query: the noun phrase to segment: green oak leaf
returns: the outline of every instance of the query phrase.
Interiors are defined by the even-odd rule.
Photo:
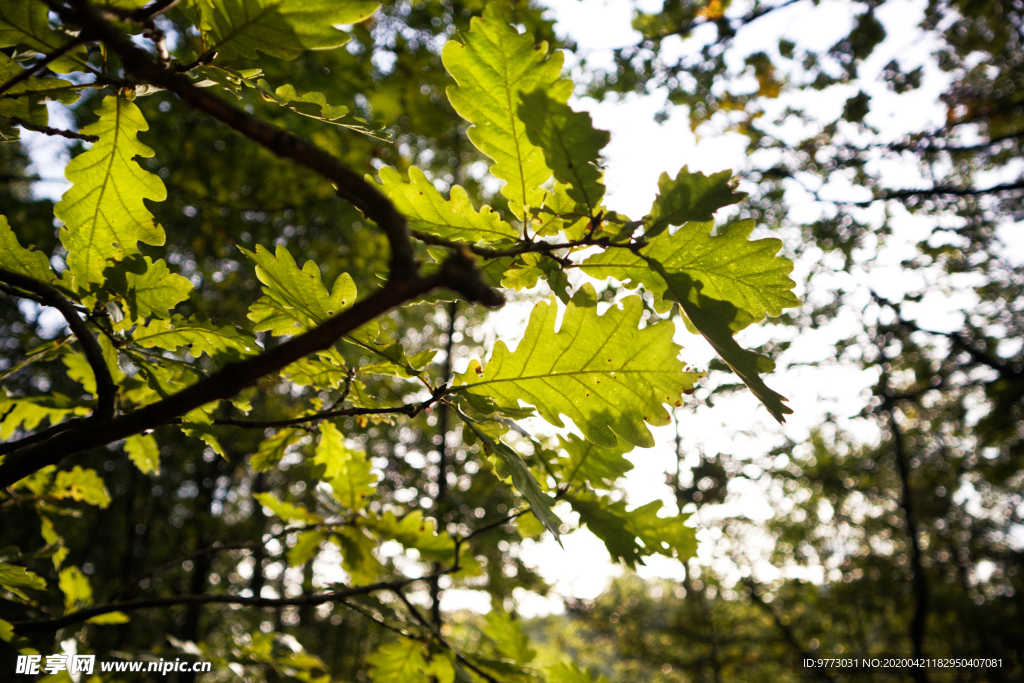
[[[0,48],[26,46],[39,53],[52,53],[72,40],[72,36],[58,31],[51,27],[48,18],[49,9],[46,3],[35,0],[4,0],[0,18]],[[49,64],[48,68],[58,73],[67,73],[80,70],[85,63],[86,55],[86,46],[79,46]]]
[[[484,618],[483,634],[492,642],[500,655],[506,659],[520,665],[526,665],[532,662],[536,656],[536,652],[529,645],[529,640],[522,628],[521,623],[502,610],[492,609]]]
[[[626,249],[608,249],[585,260],[581,266],[586,274],[596,278],[612,277],[631,287],[641,284],[655,296],[655,310],[666,312],[675,303],[681,307],[690,326],[705,337],[720,356],[780,422],[792,411],[783,404],[784,398],[766,386],[758,374],[772,369],[770,361],[739,346],[732,334],[769,315],[778,317],[785,308],[799,305],[799,300],[791,291],[795,284],[789,276],[793,268],[791,260],[776,255],[783,243],[776,239],[748,240],[754,225],[752,220],[733,222],[713,237],[713,223],[689,222],[672,234],[664,232],[650,240],[648,245],[636,253]]]
[[[564,484],[571,485],[578,482],[586,482],[596,488],[611,489],[617,480],[633,469],[633,464],[623,456],[632,450],[632,446],[620,439],[614,448],[605,448],[570,433],[567,437],[559,436],[561,446],[568,456],[562,467]]]
[[[57,100],[67,104],[75,102],[79,96],[71,82],[60,79],[31,77],[13,86],[0,97],[0,142],[8,142],[20,139],[20,132],[14,122],[4,119],[15,119],[40,126],[48,125],[47,100]],[[25,69],[5,54],[0,53],[0,83],[4,83],[20,75]]]
[[[130,617],[123,612],[115,611],[98,615],[87,620],[86,623],[98,625],[116,625],[130,622]]]
[[[27,248],[21,246],[13,230],[9,225],[6,217],[0,214],[0,267],[13,272],[30,277],[41,282],[52,282],[56,277],[45,254],[31,247]]]
[[[318,265],[308,259],[301,270],[286,247],[278,245],[275,255],[260,245],[255,253],[240,247],[242,252],[257,264],[256,275],[263,284],[263,296],[250,306],[248,318],[256,323],[254,331],[269,331],[276,336],[295,335],[314,327],[352,305],[356,297],[356,287],[351,277],[346,272],[337,277],[330,292],[324,287]]]
[[[371,0],[192,0],[192,6],[199,9],[202,32],[206,49],[228,59],[240,56],[255,59],[257,50],[282,59],[294,58],[306,50],[336,49],[348,42],[351,37],[334,26],[364,21],[377,11],[379,4]]]
[[[645,222],[645,233],[649,238],[658,235],[671,225],[678,226],[691,221],[711,221],[715,212],[722,207],[737,203],[746,197],[746,193],[734,191],[732,185],[732,172],[727,170],[708,176],[700,172],[692,173],[684,166],[673,180],[666,172],[659,177],[659,193]]]
[[[154,319],[135,328],[132,337],[132,343],[143,348],[157,348],[169,351],[176,351],[180,348],[188,348],[190,355],[198,359],[204,352],[215,361],[231,361],[259,353],[254,334],[230,325],[217,325],[197,315],[187,318],[175,314],[170,320]]]
[[[125,450],[131,460],[143,474],[153,473],[159,476],[160,470],[159,460],[160,456],[159,446],[152,434],[139,434],[128,437],[125,441]]]
[[[140,274],[132,272],[126,273],[127,292],[126,300],[134,316],[140,318],[152,316],[161,317],[165,316],[179,303],[187,300],[194,287],[188,278],[171,272],[162,258],[153,262],[148,255],[144,259],[145,270]]]
[[[58,585],[65,598],[65,612],[69,613],[92,604],[93,600],[93,592],[89,580],[77,566],[63,568],[58,574]]]
[[[591,215],[595,214],[605,194],[605,185],[601,182],[603,174],[599,166],[600,150],[610,142],[610,133],[594,129],[590,114],[574,112],[567,104],[553,99],[543,90],[523,94],[518,111],[520,117],[527,127],[527,134],[531,142],[542,149],[547,163],[557,181],[568,185],[567,194],[574,201],[587,208]]]
[[[86,415],[92,411],[91,405],[58,393],[52,393],[42,396],[20,397],[0,396],[0,439],[10,439],[19,427],[27,431],[34,430],[44,420],[48,420],[51,426],[60,423],[65,417]]]
[[[262,505],[270,509],[276,516],[289,523],[314,524],[323,522],[323,518],[311,512],[303,505],[282,501],[271,493],[256,493],[252,496]]]
[[[252,454],[249,461],[250,466],[254,472],[259,473],[269,471],[275,467],[285,455],[287,448],[300,441],[304,434],[302,430],[294,428],[284,428],[279,430],[273,435],[261,441],[258,446],[256,453]]]
[[[690,391],[701,374],[688,371],[678,356],[681,348],[673,342],[674,324],[661,322],[639,329],[643,306],[640,297],[624,298],[621,309],[613,306],[603,315],[598,315],[595,289],[589,284],[584,284],[567,305],[560,329],[554,329],[559,307],[552,302],[541,302],[534,307],[525,334],[515,352],[510,352],[504,342],[498,341],[486,366],[475,363],[456,378],[457,391],[490,397],[500,406],[517,407],[520,400],[536,407],[539,414],[552,425],[565,427],[559,415],[569,416],[587,439],[607,448],[615,447],[619,437],[636,446],[653,447],[655,442],[646,425],[667,425],[671,418],[662,405],[679,403],[683,394]]]
[[[563,664],[545,669],[544,680],[548,683],[608,683],[608,679],[604,675],[600,675],[596,678],[587,671],[581,668],[575,663]]]
[[[378,321],[371,321],[344,337],[345,341],[365,349],[385,362],[364,368],[383,374],[391,374],[399,377],[410,378],[418,376],[438,352],[431,348],[409,357],[400,342],[387,337]]]
[[[93,469],[84,469],[76,465],[71,471],[58,471],[54,483],[54,487],[49,494],[59,499],[70,499],[103,508],[107,507],[111,501],[111,497],[105,486],[103,479]]]
[[[390,509],[380,517],[369,517],[362,524],[377,533],[383,540],[394,540],[402,544],[405,548],[418,550],[422,559],[438,562],[454,561],[455,541],[446,533],[437,533],[434,520],[424,518],[422,510],[414,510],[400,518]]]
[[[327,533],[319,531],[305,531],[299,534],[294,545],[287,550],[287,557],[289,565],[293,567],[303,565],[312,560],[319,550],[323,541],[327,538]]]
[[[635,570],[637,564],[644,565],[643,558],[654,553],[685,560],[696,553],[696,530],[685,525],[688,515],[664,518],[656,516],[662,505],[661,501],[655,501],[631,511],[627,511],[625,501],[614,501],[588,493],[566,496],[574,511],[580,515],[580,522],[605,543],[607,549],[613,560],[622,562]]]
[[[714,224],[710,222],[689,222],[672,234],[666,232],[654,237],[638,254],[623,248],[607,249],[588,258],[581,264],[585,273],[600,280],[611,276],[629,286],[641,284],[655,296],[655,309],[664,314],[679,300],[666,279],[649,265],[650,260],[657,261],[670,276],[684,274],[697,284],[704,296],[727,302],[749,313],[749,317],[731,320],[730,325],[735,332],[743,328],[738,325],[762,321],[766,315],[779,316],[785,308],[798,306],[800,301],[792,292],[795,282],[789,277],[794,267],[791,260],[777,255],[783,245],[780,240],[772,238],[748,240],[756,224],[751,220],[740,220],[724,226],[717,235],[713,235]]]
[[[554,504],[554,499],[542,490],[539,483],[531,472],[522,457],[514,450],[501,441],[499,436],[476,420],[472,419],[460,410],[456,409],[459,417],[469,429],[473,436],[480,441],[486,452],[496,459],[498,475],[502,478],[510,478],[513,485],[531,505],[531,511],[544,526],[548,530],[558,539],[560,521],[551,510]]]
[[[429,683],[429,677],[425,671],[427,664],[423,645],[416,640],[403,638],[393,642],[382,645],[379,649],[368,657],[370,679],[376,683]]]
[[[396,169],[384,166],[379,171],[381,190],[407,218],[412,229],[433,235],[470,244],[507,242],[517,240],[520,236],[519,232],[505,221],[490,206],[484,206],[478,213],[474,208],[465,189],[458,185],[452,186],[449,199],[445,199],[419,168],[414,166],[409,168],[409,181],[405,183]]]
[[[507,23],[496,3],[489,3],[482,16],[471,19],[469,31],[461,35],[463,42],[453,40],[446,43],[442,51],[442,63],[458,85],[448,87],[448,96],[457,113],[473,125],[468,133],[470,139],[479,150],[495,161],[490,172],[506,183],[501,192],[508,199],[511,210],[520,219],[524,218],[528,207],[540,207],[544,196],[543,184],[552,176],[542,150],[531,142],[519,113],[520,93],[543,89],[557,102],[565,102],[571,94],[572,82],[559,80],[564,57],[557,52],[549,57],[547,43],[535,46],[532,36],[519,33]]]
[[[27,601],[28,597],[23,591],[28,590],[46,590],[46,581],[41,577],[23,567],[0,562],[0,588],[15,594]]]
[[[122,98],[108,95],[98,111],[100,120],[82,129],[84,133],[98,136],[99,140],[87,151],[74,158],[66,168],[65,175],[73,184],[54,208],[55,215],[65,223],[59,234],[68,252],[68,265],[78,286],[90,283],[102,284],[108,259],[118,261],[138,251],[137,242],[161,246],[165,240],[164,232],[145,205],[143,200],[164,201],[167,192],[160,177],[145,170],[132,158],[153,156],[154,151],[137,140],[137,132],[148,130],[148,125],[137,106]]]
[[[338,501],[346,508],[356,511],[363,509],[368,503],[377,483],[377,477],[372,473],[370,464],[364,454],[350,450],[345,446],[343,436],[336,426],[329,422],[325,421],[320,423],[320,440],[315,450],[314,463],[324,467],[324,472],[321,478],[331,486]]]

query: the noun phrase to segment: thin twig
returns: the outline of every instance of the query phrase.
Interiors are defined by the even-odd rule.
[[[60,312],[80,342],[87,360],[94,373],[96,384],[96,403],[91,420],[102,421],[113,418],[117,388],[104,359],[102,349],[85,322],[78,314],[73,305],[60,291],[51,285],[19,273],[0,268],[0,281],[40,297],[46,304],[55,308]]]
[[[4,120],[28,130],[52,136],[58,136],[66,138],[94,142],[99,140],[98,136],[80,133],[31,123],[15,117],[0,116]]]

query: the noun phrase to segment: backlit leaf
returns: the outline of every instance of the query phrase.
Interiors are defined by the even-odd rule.
[[[545,192],[541,187],[551,176],[542,151],[529,140],[525,125],[519,115],[520,93],[543,89],[557,102],[566,102],[572,90],[572,82],[559,80],[563,61],[561,52],[548,56],[548,44],[535,45],[532,36],[519,33],[506,22],[497,3],[488,3],[482,17],[472,18],[469,32],[460,35],[464,42],[448,41],[442,51],[443,64],[458,85],[448,87],[448,97],[460,116],[474,125],[468,132],[469,138],[479,150],[495,161],[490,173],[507,183],[501,190],[517,217],[523,218],[526,206],[540,207]]]
[[[349,36],[334,26],[360,22],[371,16],[380,5],[370,0],[193,0],[193,4],[200,9],[205,48],[227,58],[239,56],[255,58],[257,50],[278,58],[294,58],[303,51],[336,48],[348,42]]]
[[[475,438],[481,442],[486,452],[496,458],[498,475],[503,478],[510,478],[513,485],[531,505],[531,511],[544,526],[558,539],[560,521],[551,510],[555,501],[542,490],[538,482],[520,455],[494,435],[489,433],[482,425],[459,410],[459,416]]]
[[[681,348],[672,341],[675,326],[664,321],[639,329],[643,305],[639,297],[627,297],[620,308],[613,307],[599,317],[594,288],[586,283],[567,305],[560,329],[555,329],[558,306],[550,301],[537,304],[533,310],[523,339],[513,353],[499,340],[484,368],[475,363],[457,378],[460,391],[492,398],[500,406],[517,407],[520,400],[536,407],[541,416],[556,427],[565,427],[560,415],[570,417],[586,438],[609,449],[618,443],[617,436],[632,444],[651,448],[655,442],[645,424],[666,425],[671,419],[663,404],[675,405],[693,387],[700,374],[687,371],[684,363],[677,358]]]
[[[382,645],[377,651],[368,657],[370,679],[376,683],[428,683],[429,679],[424,670],[427,665],[422,644],[416,640],[403,638],[396,641]]]
[[[159,460],[160,454],[159,447],[152,434],[141,434],[128,437],[125,441],[125,450],[132,461],[143,474],[159,474],[160,470]]]
[[[144,259],[145,269],[143,273],[139,274],[128,272],[126,278],[128,288],[126,298],[135,318],[153,316],[164,317],[179,303],[187,300],[193,288],[191,281],[183,276],[171,272],[162,258],[154,262],[147,255]]]
[[[181,316],[175,316],[168,320],[154,319],[145,324],[138,326],[132,336],[132,343],[144,348],[157,348],[173,352],[181,348],[187,348],[191,356],[198,358],[204,352],[216,361],[228,361],[235,360],[257,353],[259,350],[253,334],[230,325],[218,325],[197,316],[187,319]]]
[[[734,333],[768,315],[777,316],[786,308],[798,305],[799,301],[791,291],[794,285],[789,275],[793,267],[791,260],[775,255],[783,244],[777,239],[748,240],[754,221],[739,221],[724,228],[719,235],[711,236],[712,223],[689,222],[671,235],[665,231],[637,253],[626,249],[608,249],[589,258],[583,263],[583,272],[595,278],[613,277],[632,287],[641,284],[655,296],[655,309],[665,312],[674,302],[680,305],[689,323],[712,344],[718,354],[739,376],[778,421],[793,411],[783,404],[784,398],[766,386],[758,374],[771,369],[770,361],[740,347],[733,337]]]
[[[531,142],[542,149],[547,163],[557,180],[568,185],[567,192],[569,197],[579,204],[586,207],[593,215],[600,205],[605,193],[605,185],[601,182],[602,172],[599,167],[600,151],[610,140],[609,132],[594,129],[590,114],[575,112],[566,104],[551,98],[543,89],[522,95],[522,102],[519,107],[519,115],[527,127],[527,134]]]
[[[323,285],[319,268],[312,260],[307,260],[300,271],[290,252],[282,245],[277,246],[276,255],[259,245],[254,253],[243,248],[242,252],[257,264],[256,273],[263,285],[263,296],[250,307],[249,319],[255,322],[255,331],[270,331],[275,335],[296,335],[325,321],[353,304],[356,296],[356,287],[351,277],[346,273],[337,277],[330,293]]]
[[[256,493],[252,495],[259,503],[266,507],[271,509],[274,514],[287,522],[307,524],[314,524],[324,521],[321,517],[311,512],[304,505],[282,501],[274,495],[270,493]]]
[[[93,283],[102,284],[108,260],[118,261],[138,251],[138,242],[154,245],[164,244],[164,232],[145,205],[143,200],[164,201],[167,192],[159,176],[146,171],[133,158],[150,158],[154,151],[137,139],[138,132],[148,130],[148,125],[137,106],[122,97],[107,96],[98,110],[100,120],[85,127],[82,132],[101,138],[90,149],[74,158],[66,168],[65,176],[73,184],[53,210],[65,224],[60,233],[62,242],[69,252],[68,265],[78,286]]]
[[[489,206],[484,206],[478,213],[474,208],[465,190],[460,185],[451,186],[450,199],[446,199],[415,165],[409,169],[409,182],[404,182],[396,169],[384,166],[379,171],[381,190],[408,219],[412,229],[444,238],[472,244],[481,242],[490,243],[517,240],[520,236],[519,232],[505,221]]]
[[[60,570],[58,584],[65,598],[65,612],[71,612],[83,607],[91,605],[93,601],[93,592],[89,580],[78,567],[73,566]]]
[[[366,506],[369,496],[373,493],[377,480],[364,454],[350,450],[345,446],[343,436],[336,426],[329,422],[325,421],[320,424],[320,440],[315,450],[314,463],[324,466],[323,480],[330,484],[338,501],[349,510],[360,510]]]
[[[0,267],[43,282],[49,282],[54,279],[55,275],[50,266],[49,260],[45,254],[31,247],[27,248],[21,246],[14,232],[9,225],[6,217],[0,214]]]
[[[691,173],[685,166],[674,179],[664,172],[659,179],[659,193],[645,222],[645,233],[649,238],[658,235],[671,225],[679,226],[691,221],[711,221],[715,212],[722,207],[737,203],[746,197],[746,193],[734,192],[732,185],[732,171],[724,171],[708,176],[699,172]]]
[[[565,437],[560,436],[559,440],[568,457],[563,468],[564,482],[569,485],[585,482],[596,488],[610,489],[618,479],[634,468],[624,455],[632,450],[632,446],[620,440],[614,448],[604,448],[590,441],[581,438],[574,434],[570,434]]]
[[[50,495],[60,499],[70,499],[82,502],[102,508],[106,508],[112,500],[103,480],[93,469],[84,469],[76,465],[71,471],[58,471]]]

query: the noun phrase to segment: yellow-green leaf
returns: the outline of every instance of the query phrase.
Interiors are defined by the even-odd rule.
[[[71,612],[83,607],[91,606],[93,599],[93,593],[89,580],[78,567],[71,566],[59,571],[58,585],[65,597],[65,612]]]
[[[56,278],[46,255],[30,246],[29,248],[22,247],[17,238],[6,217],[0,214],[0,267],[19,274],[24,275],[43,282],[49,282]]]
[[[659,193],[645,222],[645,233],[649,238],[658,235],[671,225],[678,226],[691,221],[711,221],[715,212],[722,207],[737,203],[746,197],[746,193],[734,192],[732,182],[732,172],[727,170],[708,176],[700,172],[690,173],[687,167],[683,167],[674,179],[664,172],[659,179]]]
[[[620,248],[606,249],[583,262],[584,273],[597,278],[612,277],[631,287],[641,284],[655,296],[655,309],[665,313],[675,303],[680,305],[689,323],[712,344],[719,355],[779,421],[791,410],[782,402],[786,399],[766,386],[758,374],[771,369],[770,361],[740,347],[733,337],[734,333],[768,315],[777,316],[786,308],[800,305],[792,290],[795,284],[789,276],[793,268],[791,260],[776,255],[783,243],[776,239],[748,240],[755,222],[747,220],[731,223],[712,236],[713,223],[689,222],[672,234],[664,232],[651,239],[647,246],[638,252]]]
[[[442,62],[457,84],[448,88],[448,96],[457,113],[474,125],[468,132],[469,138],[479,150],[495,161],[490,173],[507,183],[501,190],[516,217],[523,218],[527,207],[539,207],[544,197],[542,186],[551,176],[542,151],[531,142],[519,114],[521,93],[542,89],[557,102],[565,102],[571,94],[572,82],[559,80],[563,61],[561,52],[548,56],[548,44],[535,45],[532,36],[519,33],[507,23],[497,3],[488,3],[483,16],[472,18],[470,31],[461,35],[463,42],[449,41],[442,50]]]
[[[429,679],[427,674],[424,670],[427,666],[423,644],[415,640],[404,638],[393,642],[384,644],[373,654],[368,657],[370,679],[376,683],[428,683]]]
[[[87,623],[99,625],[115,625],[127,623],[131,620],[128,615],[119,611],[115,611],[93,617],[87,620]]]
[[[381,190],[408,219],[412,229],[444,238],[472,244],[481,242],[490,243],[513,241],[520,237],[518,231],[506,222],[489,206],[485,206],[477,213],[463,187],[456,185],[451,187],[450,199],[445,199],[419,168],[414,166],[409,168],[409,182],[403,181],[398,171],[390,167],[383,167],[379,170]]]
[[[98,136],[99,140],[87,151],[74,158],[66,168],[65,175],[73,184],[54,208],[55,215],[65,223],[59,234],[68,252],[68,265],[78,286],[93,283],[102,284],[108,260],[118,261],[138,251],[138,242],[162,246],[165,238],[164,232],[145,205],[143,200],[164,201],[167,192],[160,177],[146,171],[133,159],[137,156],[147,158],[153,156],[153,151],[137,139],[138,132],[148,130],[148,125],[138,107],[124,98],[109,96],[104,99],[98,112],[100,120],[82,129],[84,133]]]
[[[59,499],[70,499],[103,508],[107,507],[111,501],[110,495],[105,486],[103,479],[93,469],[85,469],[76,465],[71,471],[61,471],[57,473],[51,495]]]
[[[127,289],[126,300],[134,317],[138,318],[151,316],[164,317],[179,303],[187,300],[193,288],[191,281],[183,276],[171,272],[162,258],[154,262],[147,255],[144,259],[145,269],[142,273],[127,272],[126,277]]]
[[[24,599],[28,599],[23,590],[45,590],[46,584],[44,579],[23,567],[0,562],[0,588],[14,593]]]
[[[242,252],[257,264],[256,273],[263,285],[263,296],[251,306],[248,316],[255,324],[255,331],[270,331],[277,336],[298,334],[325,321],[353,304],[356,297],[356,287],[351,277],[346,273],[341,274],[335,281],[330,292],[324,287],[318,265],[311,260],[307,260],[300,271],[289,250],[282,245],[278,246],[274,255],[260,244],[254,253],[243,248]]]
[[[128,437],[125,441],[125,450],[132,461],[143,474],[159,474],[160,470],[159,460],[160,456],[159,446],[152,434],[141,434]]]
[[[330,484],[338,501],[345,507],[351,510],[360,510],[366,506],[369,496],[373,493],[377,480],[364,454],[350,450],[345,446],[343,436],[336,426],[329,422],[325,421],[320,424],[320,440],[315,450],[314,463],[325,467],[322,479]]]
[[[274,514],[287,522],[293,522],[305,524],[312,524],[319,523],[323,521],[322,517],[311,512],[303,505],[286,502],[279,499],[271,493],[257,493],[252,495],[260,504],[271,509]]]
[[[205,48],[227,58],[240,56],[255,58],[257,50],[278,58],[294,58],[303,51],[336,48],[348,42],[349,36],[334,26],[360,22],[370,17],[379,7],[379,3],[369,0],[193,0],[193,5],[199,7]]]
[[[519,111],[520,117],[526,123],[529,140],[542,149],[547,163],[557,180],[568,185],[567,195],[594,215],[601,204],[605,191],[605,186],[601,181],[603,174],[599,166],[600,150],[610,142],[610,133],[594,128],[589,113],[575,112],[566,104],[551,98],[543,89],[522,95]]]
[[[651,448],[655,443],[646,425],[667,425],[671,419],[663,404],[675,405],[685,392],[691,391],[700,374],[688,371],[678,356],[681,348],[672,341],[675,326],[665,321],[639,329],[643,306],[639,297],[624,298],[621,309],[613,306],[603,315],[598,315],[596,293],[592,286],[585,284],[567,305],[559,330],[555,328],[559,307],[551,301],[537,304],[532,313],[522,341],[513,353],[499,340],[486,366],[475,364],[456,378],[460,391],[493,399],[498,406],[518,407],[519,401],[535,406],[543,418],[557,427],[565,427],[560,415],[570,417],[586,438],[607,448],[615,447],[619,437],[634,445]]]

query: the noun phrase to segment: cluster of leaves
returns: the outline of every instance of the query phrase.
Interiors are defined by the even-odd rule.
[[[714,228],[714,212],[741,200],[729,173],[664,175],[649,214],[636,221],[606,208],[600,163],[609,136],[567,105],[573,83],[562,78],[562,55],[511,26],[501,6],[493,3],[439,53],[453,81],[447,96],[502,189],[490,206],[474,207],[475,189],[448,183],[410,164],[376,166],[377,179],[352,171],[327,137],[305,140],[288,131],[302,115],[356,140],[386,138],[379,124],[315,91],[302,94],[291,84],[273,88],[253,61],[337,49],[350,39],[337,25],[366,26],[378,5],[365,1],[248,0],[237,3],[68,2],[47,7],[31,0],[1,0],[0,47],[7,49],[0,113],[10,125],[90,142],[64,169],[70,186],[53,209],[60,245],[21,238],[29,228],[0,220],[0,285],[26,323],[55,308],[65,324],[2,370],[4,377],[56,376],[61,388],[17,383],[0,398],[2,514],[28,529],[35,518],[45,547],[4,552],[0,584],[11,604],[0,616],[0,636],[22,652],[44,649],[46,634],[87,624],[118,624],[143,607],[217,603],[285,608],[336,605],[403,636],[364,658],[375,681],[592,680],[569,664],[535,662],[511,622],[495,622],[482,631],[494,647],[454,641],[439,628],[439,581],[469,582],[485,572],[479,534],[516,522],[521,536],[565,533],[554,506],[561,500],[606,544],[612,556],[633,567],[652,554],[686,558],[695,551],[694,530],[681,513],[662,516],[660,502],[629,510],[617,487],[633,448],[655,445],[648,426],[665,425],[702,376],[679,358],[674,316],[707,340],[778,421],[790,410],[760,377],[771,361],[739,346],[735,333],[798,303],[778,239],[750,240],[751,221]],[[213,319],[203,313],[206,284],[174,266],[195,228],[186,222],[164,229],[152,212],[170,197],[163,173],[151,172],[146,100],[168,94],[324,180],[363,214],[350,214],[353,223],[375,225],[374,243],[390,247],[389,273],[378,256],[349,274],[327,260],[298,262],[289,246],[239,248],[261,287],[243,319],[229,306]],[[268,510],[276,531],[239,547],[254,557],[249,593],[204,593],[205,573],[190,591],[130,601],[136,587],[125,585],[107,603],[95,604],[85,565],[71,555],[58,516],[85,512],[58,504],[69,500],[105,509],[112,500],[98,471],[75,464],[91,454],[121,450],[144,477],[167,476],[165,458],[184,449],[226,459],[236,439],[248,439],[249,501],[236,514],[265,521]],[[479,472],[509,486],[497,520],[472,528],[445,515],[448,471],[442,453],[433,506],[383,499],[390,473],[380,478],[366,438],[376,429],[433,412],[458,418],[461,447]],[[433,372],[431,343],[409,344],[388,313],[454,300],[496,307],[506,293],[533,288],[543,281],[554,296],[535,305],[515,351],[499,340],[488,357],[452,374],[453,313],[443,372]],[[178,651],[311,677],[328,665],[269,638],[195,644],[189,627]],[[272,551],[305,576],[299,598],[264,595],[262,561]],[[91,122],[76,131],[48,128],[46,101],[70,104],[92,89],[74,111]],[[313,565],[338,551],[340,584],[330,591],[313,589]],[[285,115],[279,128],[231,103],[255,94]],[[569,419],[580,435],[528,434],[515,422],[536,415],[557,429]],[[608,279],[645,291],[605,304],[591,281]],[[423,617],[404,592],[420,584],[433,585],[434,622]],[[48,602],[40,559],[51,559],[64,599],[63,611]],[[301,488],[278,476],[279,489],[264,484],[301,462]],[[211,477],[209,511],[226,503]],[[387,547],[399,546],[409,566],[388,556]],[[574,268],[593,279],[569,286]],[[206,568],[217,546],[200,551]],[[296,397],[278,405],[267,394]],[[43,79],[45,67],[65,77]],[[322,273],[337,272],[329,289]]]

